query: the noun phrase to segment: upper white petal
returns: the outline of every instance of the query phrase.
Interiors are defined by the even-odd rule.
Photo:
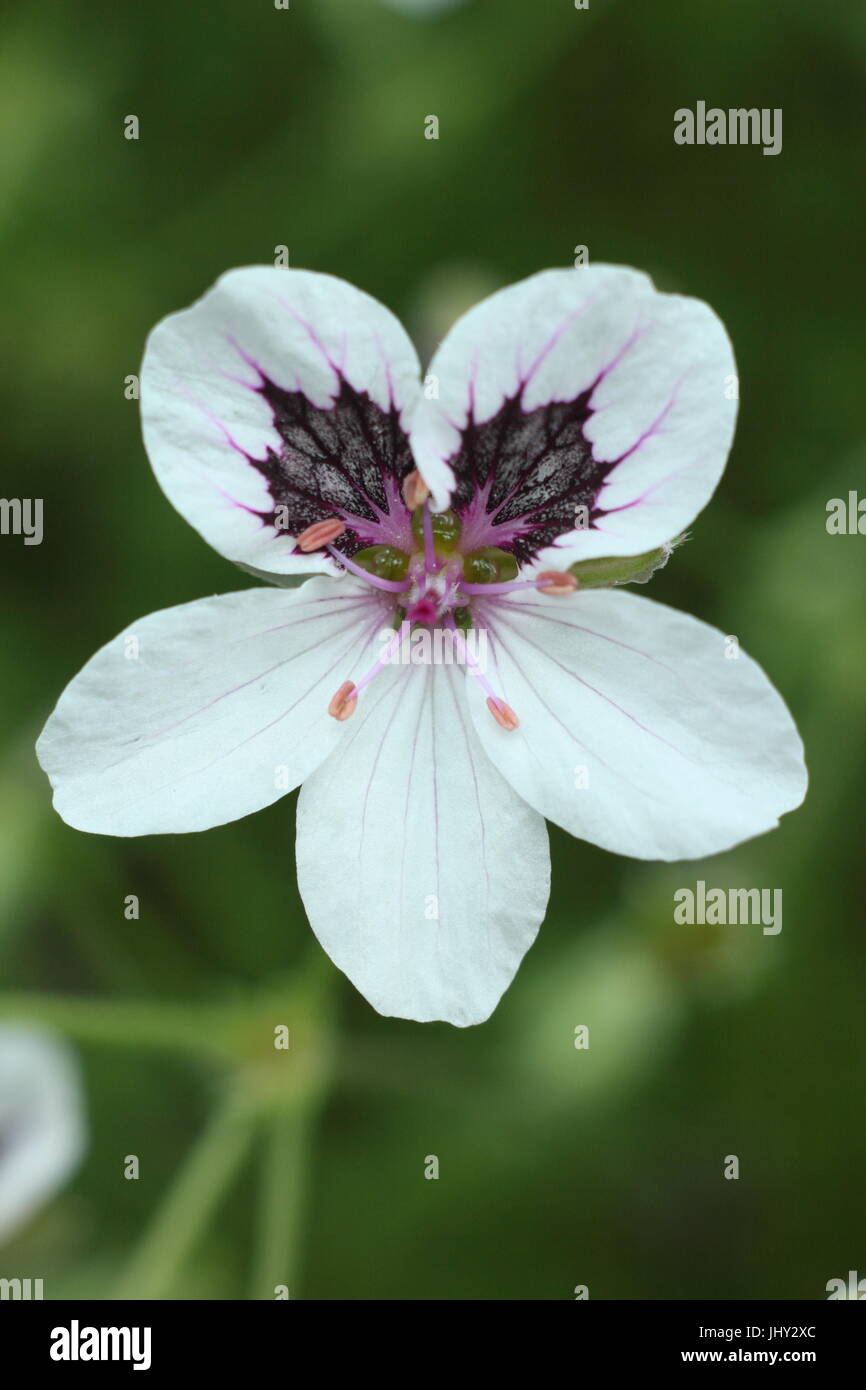
[[[439,397],[420,401],[411,433],[414,454],[440,508],[447,505],[454,482],[453,461],[467,423],[490,421],[506,400],[518,396],[526,413],[549,404],[574,401],[591,390],[586,434],[595,462],[613,464],[594,502],[601,511],[590,530],[573,530],[541,555],[541,565],[561,567],[593,556],[638,554],[678,535],[707,503],[724,467],[736,423],[737,393],[732,348],[721,322],[705,303],[687,297],[657,293],[647,276],[627,268],[600,264],[542,272],[490,296],[458,320],[434,356],[428,373],[436,382]]]
[[[464,669],[446,666],[387,668],[361,697],[345,743],[306,781],[299,796],[297,859],[300,890],[314,931],[332,959],[380,1013],[422,1021],[445,1020],[462,1027],[489,1017],[535,936],[546,905],[549,887],[549,862],[545,824],[508,786],[481,749],[466,708]]]
[[[215,549],[232,560],[273,573],[331,571],[331,562],[320,555],[292,555],[295,537],[263,523],[257,514],[273,506],[265,479],[248,461],[247,455],[260,459],[282,446],[269,406],[256,390],[259,368],[281,389],[303,392],[313,407],[331,409],[341,377],[387,412],[392,404],[408,417],[419,392],[419,369],[414,347],[396,318],[376,300],[342,280],[325,274],[257,265],[227,272],[197,303],[160,321],[148,338],[141,375],[141,408],[145,443],[156,476],[172,503]]]
[[[6,1239],[63,1185],[79,1162],[85,1147],[86,1131],[81,1080],[75,1056],[63,1041],[28,1025],[2,1024],[0,1028],[0,1242]]]
[[[328,702],[381,623],[380,606],[365,585],[317,576],[298,589],[258,588],[204,599],[149,615],[102,648],[65,689],[36,746],[39,760],[53,782],[55,807],[63,818],[78,829],[122,836],[200,830],[238,818],[271,803],[297,785],[337,744],[343,728],[327,715]]]
[[[492,760],[531,805],[570,832],[614,852],[650,859],[679,860],[713,854],[774,827],[782,814],[800,804],[807,784],[801,741],[786,706],[759,666],[741,651],[735,660],[725,655],[733,649],[720,632],[670,608],[621,590],[584,591],[565,601],[534,592],[531,598],[486,605],[480,620],[489,624],[492,654],[489,679],[522,721],[517,732],[505,733],[491,719],[477,691],[471,705],[477,731]]]

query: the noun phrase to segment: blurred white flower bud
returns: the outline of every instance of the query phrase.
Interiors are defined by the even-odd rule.
[[[85,1149],[86,1135],[83,1092],[79,1067],[73,1051],[59,1038],[29,1025],[0,1024],[0,1242],[4,1241],[63,1186],[78,1164]]]

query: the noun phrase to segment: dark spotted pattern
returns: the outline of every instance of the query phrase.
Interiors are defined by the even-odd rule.
[[[263,375],[257,390],[267,402],[283,445],[250,463],[265,476],[274,505],[261,519],[295,536],[314,523],[336,515],[347,522],[347,530],[334,544],[349,558],[366,545],[388,541],[401,544],[401,537],[383,534],[383,525],[406,529],[406,515],[400,497],[400,485],[415,464],[396,407],[387,412],[341,377],[339,392],[331,408],[316,407],[303,392],[283,389]],[[470,419],[463,433],[460,449],[449,461],[458,479],[451,506],[466,523],[474,516],[473,534],[483,524],[484,542],[512,552],[520,564],[531,562],[539,551],[598,514],[594,499],[613,464],[596,462],[584,433],[593,387],[570,402],[554,402],[524,412],[520,393],[508,399],[491,419],[479,425]]]
[[[266,477],[274,508],[261,515],[263,520],[297,537],[310,524],[335,516],[360,518],[372,524],[366,531],[362,522],[350,527],[334,544],[350,558],[360,548],[381,538],[376,528],[381,512],[392,516],[395,505],[403,511],[399,498],[399,485],[414,465],[406,435],[400,426],[398,409],[385,412],[363,392],[356,391],[341,377],[339,393],[331,408],[317,408],[302,392],[285,390],[263,375],[260,387],[255,388],[269,404],[282,445],[278,452],[269,449],[264,459],[250,458],[250,463]]]
[[[492,418],[480,425],[470,421],[464,431],[460,449],[449,461],[459,481],[451,503],[460,516],[473,511],[473,500],[481,489],[489,489],[485,507],[494,532],[489,542],[514,553],[521,565],[533,559],[536,553],[576,526],[577,507],[584,507],[590,527],[597,512],[595,498],[613,464],[596,462],[583,429],[592,412],[588,403],[594,386],[570,402],[552,402],[525,413],[520,394],[508,399]]]

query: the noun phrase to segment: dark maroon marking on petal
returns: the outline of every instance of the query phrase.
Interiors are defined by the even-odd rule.
[[[269,447],[265,459],[247,458],[266,479],[274,508],[259,514],[264,522],[295,536],[316,522],[335,516],[345,520],[348,529],[333,544],[348,557],[367,545],[382,543],[410,549],[410,517],[401,496],[401,484],[415,464],[395,406],[386,412],[364,392],[356,391],[338,372],[339,391],[331,407],[317,407],[303,392],[282,389],[257,368],[262,382],[254,388],[268,404],[283,445],[276,452]]]
[[[465,549],[491,544],[512,552],[520,563],[527,563],[560,536],[575,529],[576,507],[586,506],[590,529],[602,509],[595,507],[596,495],[616,462],[595,461],[584,428],[592,413],[589,401],[599,381],[571,401],[554,401],[526,412],[521,405],[523,390],[506,400],[493,418],[479,425],[471,417],[463,431],[460,449],[448,461],[458,481],[451,505],[463,520]]]

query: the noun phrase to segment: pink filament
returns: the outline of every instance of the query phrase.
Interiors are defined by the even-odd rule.
[[[499,699],[469,651],[468,647],[450,612],[445,619],[446,624],[452,632],[460,654],[471,673],[478,680],[482,687],[495,702],[500,703]]]
[[[479,596],[500,594],[527,588],[537,589],[543,586],[541,581],[533,580],[514,580],[510,581],[483,583],[475,583],[463,581],[459,583],[460,590],[469,595],[479,595]]]
[[[432,524],[430,513],[429,502],[424,502],[423,517],[424,559],[426,571],[431,574],[436,573],[439,566],[435,548]]]
[[[410,631],[410,624],[404,620],[399,630],[395,631],[393,637],[385,646],[376,662],[354,686],[348,697],[352,700],[356,699],[359,694],[375,677],[385,666],[392,663],[393,658],[400,649],[408,636]]]

